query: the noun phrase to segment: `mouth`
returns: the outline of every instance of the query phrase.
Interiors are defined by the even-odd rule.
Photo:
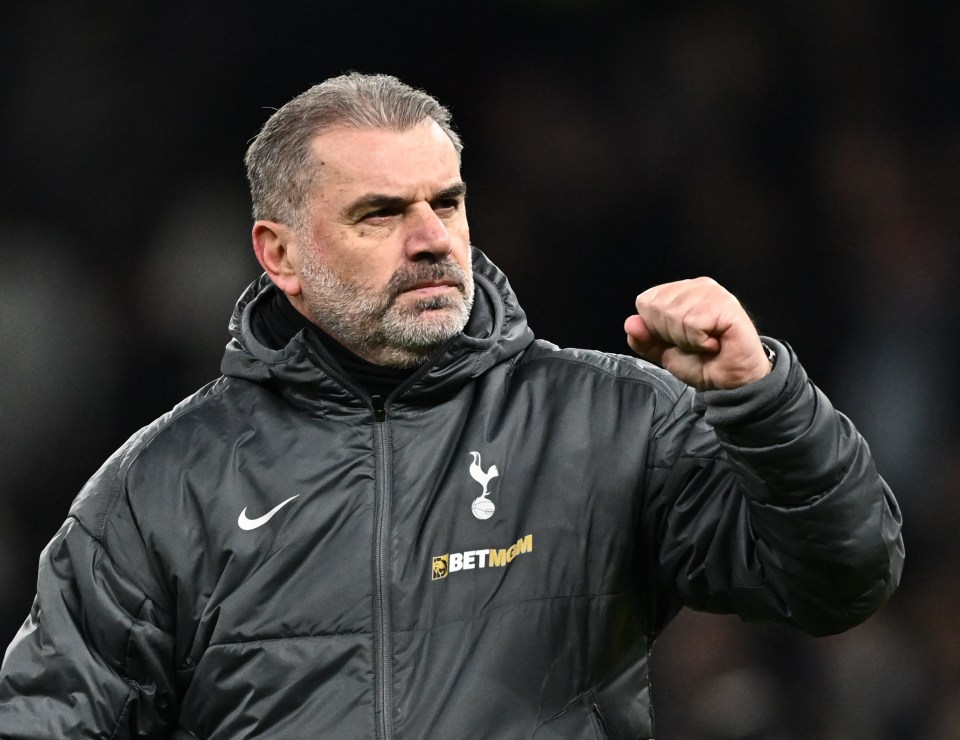
[[[407,293],[411,293],[423,296],[427,296],[441,294],[451,290],[461,290],[460,283],[454,280],[443,280],[428,280],[418,282],[405,288],[402,292]]]

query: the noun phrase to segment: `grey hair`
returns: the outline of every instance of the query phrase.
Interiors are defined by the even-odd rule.
[[[244,158],[251,194],[254,220],[267,219],[302,229],[307,197],[316,173],[316,165],[312,160],[311,141],[321,132],[336,127],[369,128],[388,128],[402,132],[430,120],[435,121],[450,139],[459,155],[462,150],[462,142],[453,128],[450,111],[426,92],[410,87],[393,76],[381,74],[372,75],[350,72],[315,85],[291,100],[274,112],[251,143]]]

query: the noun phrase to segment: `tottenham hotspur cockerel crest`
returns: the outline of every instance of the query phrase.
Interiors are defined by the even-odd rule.
[[[469,468],[469,472],[472,478],[483,487],[483,493],[472,502],[471,509],[474,516],[481,520],[489,519],[495,511],[495,503],[488,498],[490,494],[488,488],[489,482],[494,478],[498,477],[499,473],[496,465],[492,465],[485,472],[481,465],[481,457],[479,452],[471,451],[472,461]]]

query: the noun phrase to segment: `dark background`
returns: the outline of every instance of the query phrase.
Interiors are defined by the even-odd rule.
[[[38,556],[85,480],[128,436],[217,373],[232,303],[258,270],[251,247],[242,154],[270,111],[310,85],[343,71],[388,72],[432,93],[451,108],[462,136],[473,240],[509,274],[536,333],[560,344],[626,352],[621,326],[638,291],[663,281],[709,273],[739,296],[765,333],[791,341],[813,378],[865,433],[905,512],[908,559],[901,590],[878,616],[844,636],[815,640],[778,627],[741,625],[735,618],[681,614],[655,651],[654,696],[662,740],[741,738],[960,738],[960,628],[957,382],[960,150],[960,4],[837,0],[636,4],[599,0],[520,0],[471,4],[365,3],[83,4],[61,0],[4,6],[0,41],[0,645],[10,640],[30,607]]]

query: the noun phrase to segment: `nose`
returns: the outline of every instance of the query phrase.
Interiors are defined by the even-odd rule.
[[[409,216],[409,229],[406,236],[406,250],[409,257],[415,259],[427,254],[440,258],[450,253],[452,246],[451,238],[446,225],[430,205],[425,202],[413,209]]]

